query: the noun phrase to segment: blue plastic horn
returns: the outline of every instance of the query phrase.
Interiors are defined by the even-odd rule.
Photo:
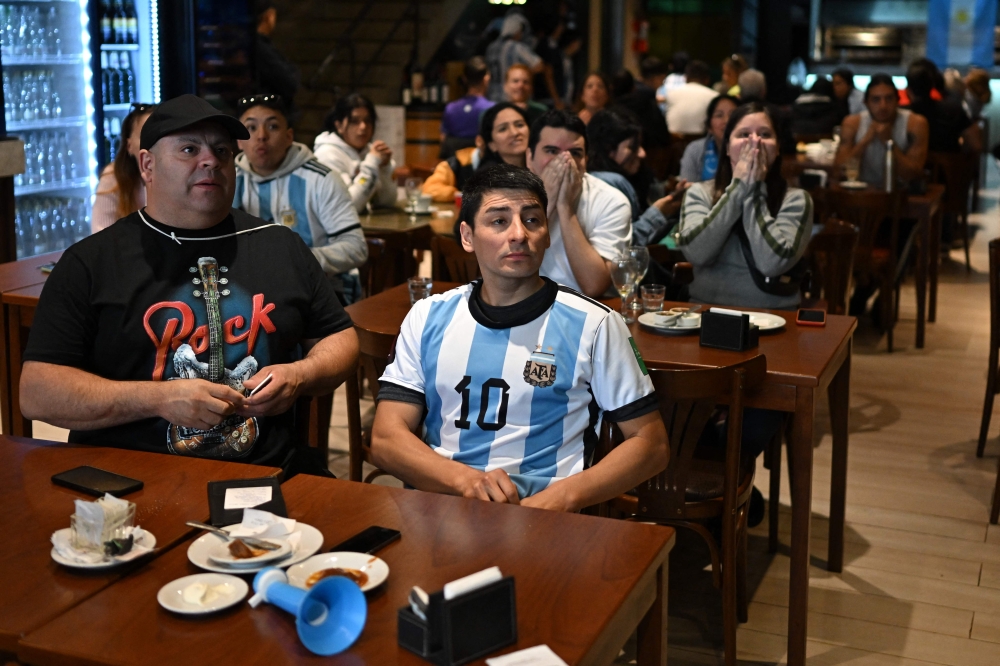
[[[252,582],[256,593],[248,602],[255,608],[262,600],[272,603],[295,616],[297,632],[304,646],[313,653],[324,656],[334,655],[350,647],[360,635],[365,624],[367,615],[367,605],[365,597],[358,585],[346,577],[338,576],[324,578],[307,591],[290,585],[286,573],[273,566],[260,571]]]

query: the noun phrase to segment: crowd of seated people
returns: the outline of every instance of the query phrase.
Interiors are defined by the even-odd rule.
[[[437,202],[462,201],[456,217],[456,240],[479,261],[482,279],[418,303],[405,319],[393,359],[383,377],[371,448],[376,463],[415,488],[563,510],[576,510],[629,489],[667,463],[666,441],[649,380],[635,359],[622,318],[594,300],[611,295],[610,266],[630,245],[671,244],[694,266],[692,301],[793,310],[801,300],[796,276],[815,222],[810,194],[787,183],[781,168],[785,132],[826,135],[840,122],[842,138],[835,163],[858,160],[861,181],[882,185],[889,139],[899,178],[922,177],[928,151],[981,150],[973,118],[986,99],[979,74],[949,82],[925,59],[910,66],[904,95],[887,75],[876,74],[862,93],[847,69],[817,80],[785,113],[767,101],[766,77],[738,55],[725,59],[722,92],[712,89],[707,65],[682,57],[669,78],[660,60],[646,59],[639,82],[623,71],[611,83],[598,71],[585,76],[574,111],[547,108],[533,99],[532,78],[545,72],[521,40],[524,25],[510,20],[487,57],[468,60],[464,72],[465,95],[447,106],[440,130],[449,152],[422,187]],[[67,251],[39,305],[22,379],[22,412],[73,429],[73,441],[103,441],[184,455],[234,457],[319,474],[324,466],[301,455],[288,432],[291,404],[302,395],[322,393],[348,376],[357,360],[357,341],[342,307],[360,297],[356,271],[367,259],[359,213],[397,204],[396,163],[389,145],[374,138],[378,114],[369,98],[353,92],[336,100],[312,149],[295,141],[288,101],[274,94],[245,97],[233,119],[190,95],[133,111],[124,121],[122,149],[102,176],[95,208],[95,235]],[[228,320],[225,344],[242,346],[241,359],[222,385],[205,380],[205,338],[161,313],[211,256],[226,264],[226,286],[253,310]],[[511,338],[550,330],[558,330],[557,363],[574,369],[559,376],[560,397],[540,422],[524,420],[528,404],[547,404],[537,385],[503,377],[504,368],[522,367],[534,345],[508,345]],[[495,423],[474,423],[462,416],[491,391],[456,390],[470,364],[512,387],[509,409],[492,411]],[[595,406],[620,427],[626,440],[607,461],[589,468],[583,463]],[[701,134],[685,146],[678,177],[659,183],[647,161],[646,140]],[[746,454],[756,455],[781,423],[774,414],[749,410],[745,422]],[[254,441],[208,450],[196,433],[228,431],[254,419]],[[136,267],[137,281],[125,287],[114,279],[116,261]],[[601,351],[583,360],[558,356],[583,347]],[[245,396],[266,374],[277,378],[256,396]],[[136,318],[107,303],[129,303],[147,314]],[[254,320],[261,329],[236,335]],[[167,329],[160,343],[148,332]]]

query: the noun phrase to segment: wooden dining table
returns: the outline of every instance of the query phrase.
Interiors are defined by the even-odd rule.
[[[44,283],[48,276],[48,272],[43,270],[58,261],[63,251],[58,251],[39,255],[17,261],[0,264],[0,295],[35,285]],[[11,400],[11,364],[7,334],[9,318],[9,308],[0,301],[0,338],[2,342],[0,352],[0,427],[3,433],[12,434],[16,401]],[[19,365],[15,370],[19,373]]]
[[[498,651],[504,653],[545,643],[569,664],[610,664],[631,634],[638,631],[638,665],[666,665],[666,598],[669,554],[676,538],[672,528],[506,505],[396,488],[299,475],[281,486],[290,517],[320,529],[326,549],[374,524],[401,531],[401,538],[376,553],[390,568],[386,583],[368,594],[367,622],[358,640],[345,653],[324,660],[329,664],[360,665],[427,664],[397,644],[397,611],[407,605],[408,594],[415,584],[430,592],[441,589],[445,583],[494,565],[516,581],[517,643]],[[17,657],[26,664],[155,665],[283,664],[319,662],[298,640],[293,616],[267,603],[253,610],[247,603],[205,616],[180,616],[162,609],[155,600],[159,588],[175,579],[199,572],[187,559],[187,541],[131,574],[126,581],[107,587],[20,640]]]
[[[0,552],[0,660],[18,651],[18,641],[28,632],[35,629],[123,578],[194,533],[184,521],[209,519],[207,488],[208,481],[279,476],[280,468],[267,467],[94,446],[56,443],[0,435],[0,532],[5,540]],[[71,569],[55,563],[50,556],[50,537],[56,530],[69,527],[75,499],[96,499],[53,483],[51,476],[85,464],[143,481],[145,487],[124,497],[137,505],[135,522],[156,537],[156,553],[117,568],[92,571]]]
[[[828,315],[825,327],[799,327],[794,322],[794,312],[772,312],[785,318],[787,323],[781,330],[760,336],[759,347],[745,352],[735,352],[702,347],[697,336],[665,336],[649,332],[636,322],[629,327],[647,367],[662,369],[720,367],[739,363],[761,353],[767,357],[768,372],[762,385],[746,395],[745,406],[786,412],[792,416],[787,444],[792,495],[792,519],[788,643],[788,664],[804,665],[805,657],[808,605],[815,408],[825,392],[829,403],[832,439],[832,463],[829,530],[828,571],[841,572],[843,565],[848,439],[849,398],[852,340],[858,321],[851,316]],[[375,334],[395,336],[410,306],[407,286],[401,285],[352,305],[348,310],[356,327]],[[433,293],[440,293],[459,285],[435,282]],[[617,308],[617,299],[604,302]],[[689,304],[667,302],[664,307]]]

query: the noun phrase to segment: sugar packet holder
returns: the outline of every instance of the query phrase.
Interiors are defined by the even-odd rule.
[[[759,343],[759,330],[757,326],[751,323],[749,315],[743,312],[721,308],[712,308],[702,315],[700,338],[700,346],[736,351],[744,351],[757,347]]]
[[[514,577],[502,577],[498,567],[493,567],[448,584],[440,591],[428,594],[416,587],[411,594],[411,604],[398,610],[398,644],[437,666],[455,666],[475,660],[517,641],[517,622]]]
[[[287,509],[284,501],[279,480],[276,476],[250,479],[240,479],[208,482],[208,498],[210,513],[210,524],[216,527],[221,527],[241,523],[243,519],[243,509],[253,508],[272,513],[287,519]]]

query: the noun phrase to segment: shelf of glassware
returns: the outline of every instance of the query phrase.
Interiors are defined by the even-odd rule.
[[[76,117],[54,118],[15,122],[10,121],[6,123],[7,131],[11,132],[35,130],[58,129],[76,127],[83,127],[86,122],[86,117]]]
[[[4,66],[29,66],[52,65],[81,65],[84,59],[79,55],[13,55],[9,56],[5,55],[3,59]]]
[[[131,103],[119,103],[114,104],[104,104],[103,108],[105,112],[110,112],[129,111],[131,107]]]
[[[101,44],[101,51],[139,51],[139,44],[135,43],[129,44]]]
[[[29,195],[90,187],[90,178],[81,178],[19,186],[15,186],[15,196]]]

